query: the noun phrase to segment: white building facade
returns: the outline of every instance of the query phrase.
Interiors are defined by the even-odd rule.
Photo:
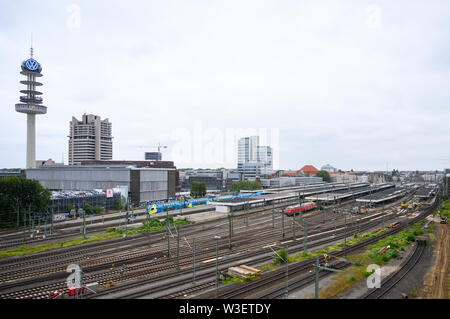
[[[273,170],[273,152],[271,146],[259,146],[259,136],[252,136],[250,137],[244,137],[238,140],[238,169],[239,173],[242,173],[244,179],[249,178],[263,177],[271,174]]]
[[[83,161],[92,160],[112,160],[112,125],[108,119],[101,120],[100,116],[89,114],[83,114],[81,122],[74,117],[70,123],[69,148],[69,165],[79,164]]]

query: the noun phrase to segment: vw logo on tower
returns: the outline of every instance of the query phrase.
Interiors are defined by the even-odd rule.
[[[35,60],[31,58],[29,59],[25,62],[25,66],[26,66],[28,70],[32,71],[36,71],[39,67],[39,63]]]
[[[20,74],[27,76],[25,80],[20,81],[20,83],[25,85],[24,89],[19,91],[25,95],[20,95],[20,103],[15,104],[15,108],[17,112],[23,113],[27,114],[27,137],[26,160],[26,169],[36,168],[36,121],[36,114],[47,114],[47,107],[42,104],[43,100],[41,96],[43,94],[35,88],[43,85],[35,79],[43,76],[41,75],[42,67],[36,60],[33,59],[33,49],[31,46],[30,51],[30,58],[21,64],[21,70]]]

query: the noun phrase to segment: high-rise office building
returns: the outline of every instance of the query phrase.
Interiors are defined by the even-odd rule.
[[[272,148],[269,146],[259,146],[259,136],[253,136],[249,137],[244,137],[238,140],[238,172],[241,173],[244,178],[264,177],[272,173],[273,167],[273,159]]]
[[[160,152],[145,152],[145,160],[156,161],[162,161],[162,153]]]
[[[83,114],[81,122],[74,117],[70,123],[69,148],[69,165],[79,164],[83,161],[90,160],[112,160],[112,133],[111,124],[108,119],[101,120],[100,116],[89,114]]]

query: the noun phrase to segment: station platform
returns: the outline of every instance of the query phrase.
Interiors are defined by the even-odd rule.
[[[259,191],[266,194],[262,195],[245,198],[238,198],[219,201],[221,202],[213,202],[209,205],[215,206],[217,212],[227,212],[246,209],[246,208],[250,208],[275,204],[286,202],[291,202],[296,199],[300,198],[304,199],[309,196],[333,191],[349,191],[361,188],[368,187],[369,183],[357,183],[349,184],[337,183],[331,185],[323,186],[295,188],[290,191],[279,192],[275,193],[266,193],[260,190]]]
[[[348,200],[366,195],[376,193],[388,189],[394,188],[396,186],[392,184],[379,184],[350,190],[341,190],[334,192],[329,192],[321,194],[306,197],[306,200],[315,201],[319,201],[325,204],[329,204],[336,201]]]
[[[373,204],[379,204],[381,203],[390,201],[403,196],[410,190],[408,187],[402,187],[398,188],[393,188],[386,190],[373,194],[365,196],[361,198],[356,199],[356,202],[366,203]]]

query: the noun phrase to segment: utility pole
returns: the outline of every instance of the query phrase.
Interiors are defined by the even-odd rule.
[[[179,229],[177,225],[175,228],[177,232],[177,270],[180,270],[179,263],[179,259],[180,243],[180,238]]]
[[[222,237],[218,236],[213,237],[216,239],[216,284],[215,295],[215,299],[218,299],[218,295],[219,279],[218,262],[218,240]]]
[[[24,213],[23,221],[24,225],[23,223],[24,227],[23,234],[24,238],[23,236],[24,240],[24,245],[26,245],[26,210]]]
[[[344,225],[345,223],[344,230],[344,258],[345,256],[346,243],[347,233],[347,228],[346,219],[346,215],[344,212]]]
[[[274,208],[274,204],[272,201],[272,227],[274,230],[275,226],[275,217],[274,212],[275,212]]]
[[[234,221],[233,217],[234,213],[235,212],[231,211],[231,235],[234,235]]]
[[[166,216],[167,231],[168,247],[168,255],[169,259],[171,257],[170,250],[170,221],[168,213],[168,210]]]
[[[192,284],[193,284],[197,283],[195,281],[195,263],[196,251],[195,238],[193,238],[193,280]]]
[[[33,211],[32,217],[33,215],[32,219],[30,233],[31,233],[30,237],[33,238],[34,236],[34,224],[35,218],[35,214]],[[31,214],[30,215],[31,217]]]
[[[355,229],[354,224],[354,217],[352,212],[351,215],[351,233],[355,232],[354,231],[354,227]]]
[[[319,256],[316,256],[315,271],[315,299],[318,299],[319,291],[319,284],[318,286],[319,280]]]
[[[43,238],[45,239],[47,236],[47,223],[48,215],[48,211],[47,211],[45,216],[44,223],[44,233]]]
[[[125,238],[127,238],[127,229],[129,216],[130,204],[130,196],[128,196],[127,210],[126,215],[125,230]]]
[[[81,268],[80,263],[77,263],[78,266],[80,270],[80,288],[76,290],[78,291],[76,293],[77,299],[82,299],[82,275],[83,273]]]
[[[360,231],[360,217],[358,214],[357,223],[357,232],[359,235]]]
[[[53,207],[51,210],[51,222],[50,235],[54,234],[53,233]]]
[[[319,265],[319,256],[316,256],[315,271],[315,299],[318,299],[319,297],[319,274],[320,270],[325,270],[334,272],[338,273],[342,272],[342,270],[332,269],[334,268],[323,267]]]
[[[296,240],[295,225],[295,211],[294,211],[292,223],[292,229],[293,235],[293,239]]]
[[[334,237],[336,237],[336,215],[334,215]]]
[[[286,271],[286,299],[288,299],[288,266],[289,262],[288,257],[288,246],[286,243],[286,258],[285,262],[286,268],[285,267]]]
[[[285,215],[283,211],[282,213],[282,238],[285,238],[285,231],[284,226],[285,228],[284,221],[284,215]]]
[[[232,219],[231,221],[232,217],[230,212],[228,215],[229,221],[229,248],[231,251],[232,247]]]
[[[17,217],[16,224],[17,222],[16,226],[18,229],[20,225],[19,216],[19,211],[20,213],[18,206],[18,205],[17,203],[15,207],[16,211],[16,215]]]
[[[85,213],[84,209],[80,209],[82,210],[83,218],[83,225],[82,228],[83,226],[82,230],[83,234],[83,239],[86,239],[86,228],[85,217]]]
[[[306,253],[307,249],[307,225],[306,220],[307,219],[303,218],[303,222],[304,238],[304,253]]]
[[[406,225],[408,228],[409,220],[408,218],[409,210],[407,206],[406,215],[405,213],[406,221]]]
[[[149,249],[151,249],[151,237],[150,220],[150,215],[148,211],[146,215],[147,223],[147,229],[149,245]]]
[[[246,210],[245,219],[246,225],[248,228],[248,219],[249,209],[249,205],[247,201],[246,206]]]

